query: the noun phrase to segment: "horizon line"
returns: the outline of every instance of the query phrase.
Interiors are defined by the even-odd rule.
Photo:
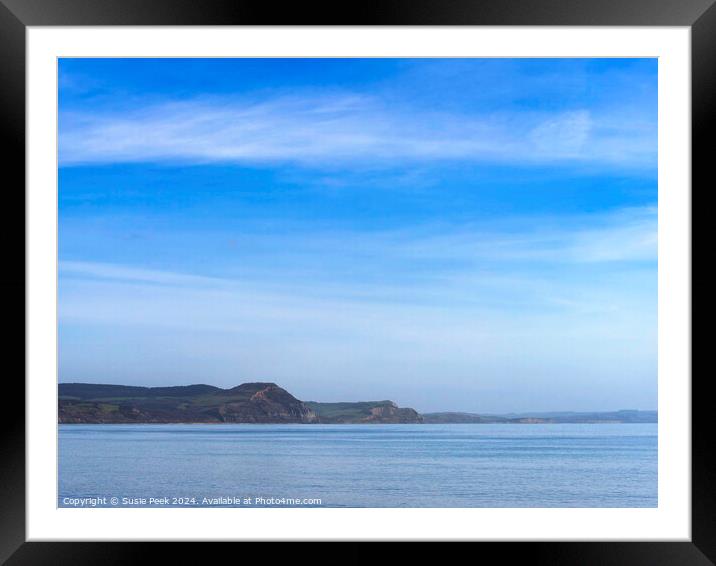
[[[485,412],[477,412],[454,410],[435,410],[424,412],[411,407],[403,407],[391,399],[342,401],[327,401],[305,400],[296,398],[303,403],[368,403],[391,402],[402,408],[411,408],[421,415],[438,414],[458,414],[488,416],[533,415],[541,415],[559,413],[589,414],[594,413],[613,413],[634,411],[639,412],[653,412],[658,414],[658,408],[652,409],[625,408],[615,409],[574,410],[562,409],[531,411]],[[115,383],[69,382],[58,381],[56,385],[96,385],[130,387],[134,387],[146,389],[161,389],[200,386],[212,387],[222,391],[227,391],[246,384],[257,384],[272,385],[280,388],[292,395],[292,393],[277,383],[268,381],[246,381],[230,387],[222,387],[206,383],[194,383],[183,385],[138,385]]]

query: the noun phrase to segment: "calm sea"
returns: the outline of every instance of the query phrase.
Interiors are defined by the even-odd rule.
[[[59,436],[59,506],[309,506],[348,507],[657,507],[657,424],[581,424],[513,425],[461,424],[457,425],[61,425]]]

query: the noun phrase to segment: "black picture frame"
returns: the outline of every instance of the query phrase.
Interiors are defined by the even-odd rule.
[[[6,318],[5,361],[13,361],[3,379],[3,420],[0,463],[0,560],[12,564],[128,564],[158,559],[181,564],[207,560],[214,549],[205,544],[49,542],[25,542],[25,413],[24,360],[24,330],[25,264],[24,238],[25,208],[25,35],[27,26],[154,25],[412,25],[689,26],[692,33],[692,188],[700,185],[702,193],[715,184],[710,169],[712,139],[716,132],[716,0],[445,0],[368,0],[327,5],[298,3],[277,5],[269,2],[206,0],[0,0],[0,102],[5,212],[1,225],[7,269],[2,281]],[[480,543],[477,553],[496,552],[502,563],[561,564],[670,564],[713,564],[716,559],[716,469],[712,455],[716,443],[708,385],[711,376],[692,373],[692,542],[568,542]],[[371,544],[360,544],[350,551],[350,558],[372,560],[375,552]],[[274,559],[282,557],[280,548],[271,550]],[[310,557],[304,550],[288,549],[292,557],[298,552]]]

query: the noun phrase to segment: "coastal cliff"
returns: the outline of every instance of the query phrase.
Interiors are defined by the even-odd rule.
[[[394,402],[386,400],[373,402],[354,402],[332,403],[305,402],[307,406],[317,414],[321,423],[331,424],[360,423],[381,423],[388,424],[411,423],[423,423],[423,418],[415,409],[398,407]]]
[[[110,424],[115,423],[348,423],[422,423],[422,418],[414,409],[398,407],[393,401],[346,403],[304,403],[274,383],[255,382],[243,384],[228,390],[208,385],[197,385],[170,387],[143,387],[99,384],[67,383],[59,384],[58,418],[60,423]]]
[[[246,383],[230,389],[223,389],[206,385],[195,385],[180,387],[163,387],[157,388],[86,384],[59,384],[59,423],[311,423],[318,422],[317,414],[285,390],[274,383]]]
[[[303,402],[275,383],[253,382],[226,389],[203,384],[197,385],[166,387],[147,387],[78,383],[59,383],[58,421],[65,424],[175,423],[235,423],[360,424],[482,424],[655,423],[659,421],[657,411],[622,410],[607,412],[568,412],[491,415],[459,412],[448,412],[419,414],[415,409],[402,407],[390,400],[359,402]]]

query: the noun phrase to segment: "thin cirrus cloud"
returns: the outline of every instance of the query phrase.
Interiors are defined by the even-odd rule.
[[[400,255],[416,258],[429,258],[433,260],[451,258],[474,262],[490,261],[502,264],[519,263],[523,265],[551,263],[562,264],[655,262],[657,258],[657,208],[652,206],[626,208],[598,215],[564,216],[560,219],[561,227],[555,226],[555,219],[532,217],[512,220],[509,228],[496,229],[460,228],[445,232],[417,234],[413,231],[406,233],[397,233],[393,238],[393,245],[386,241],[377,242],[374,249],[393,250],[396,256]]]
[[[134,106],[130,111],[65,112],[60,115],[60,164],[66,166],[97,163],[163,162],[291,164],[313,167],[322,167],[361,162],[380,167],[396,162],[459,160],[463,161],[519,163],[583,162],[647,168],[655,163],[654,125],[637,117],[601,114],[585,109],[549,113],[532,111],[514,112],[508,116],[464,114],[388,107],[378,99],[355,95],[228,99],[202,98]]]
[[[60,314],[61,366],[70,380],[97,372],[103,380],[153,383],[159,374],[172,383],[206,381],[230,387],[247,378],[274,380],[303,396],[336,399],[375,395],[378,387],[423,410],[505,410],[504,391],[512,387],[517,393],[538,374],[550,375],[547,381],[560,390],[553,398],[584,409],[620,403],[637,381],[642,386],[637,406],[653,406],[651,362],[655,349],[655,265],[637,266],[655,258],[654,210],[627,209],[594,220],[576,219],[570,228],[511,232],[427,231],[354,236],[365,241],[360,250],[346,233],[337,238],[318,233],[293,242],[278,240],[271,244],[294,260],[303,253],[322,256],[323,270],[306,278],[296,277],[274,253],[272,265],[246,276],[231,274],[209,276],[180,271],[98,261],[60,261]],[[431,276],[403,279],[414,264],[434,265],[441,248],[458,262],[450,269],[429,270]],[[584,386],[571,378],[575,371],[584,379],[606,383],[604,397],[589,400],[579,396]],[[509,405],[530,410],[554,408],[547,396]],[[480,395],[466,395],[464,387],[473,383],[478,375]],[[610,242],[619,243],[620,252],[609,252]],[[94,328],[93,333],[76,335],[79,328]],[[170,367],[160,358],[166,354],[173,358]],[[373,268],[381,277],[364,277]],[[590,262],[591,271],[583,272],[584,262]],[[529,267],[539,261],[537,272]]]
[[[371,231],[340,229],[319,223],[301,224],[288,231],[268,234],[250,222],[242,224],[238,234],[227,228],[208,231],[155,231],[155,254],[170,257],[175,249],[214,249],[214,255],[209,272],[214,276],[260,279],[265,290],[286,279],[294,288],[297,281],[308,281],[314,293],[342,294],[346,280],[352,283],[345,289],[366,291],[369,282],[391,283],[399,299],[416,292],[416,284],[423,280],[450,279],[473,279],[476,272],[483,280],[485,269],[501,275],[528,273],[545,268],[577,273],[584,269],[620,269],[632,266],[655,267],[657,258],[657,209],[653,206],[624,208],[601,214],[562,216],[557,218],[529,216],[475,224],[424,224]],[[125,272],[103,261],[98,263],[64,262],[64,274],[71,273],[81,267],[82,276],[123,280]],[[167,276],[161,269],[154,271],[144,268],[132,278],[151,284],[199,284],[212,280],[202,275]],[[103,230],[96,231],[92,237],[95,242],[112,242],[112,234],[121,229],[123,220],[112,221],[105,219]],[[66,239],[87,238],[86,225],[66,220]],[[233,241],[238,236],[240,244],[221,248],[217,243]],[[333,288],[317,287],[317,282],[333,284]]]
[[[503,295],[513,288],[520,303],[534,301],[535,270],[545,269],[564,282],[559,285],[568,294],[585,284],[569,282],[570,276],[581,273],[586,263],[603,272],[618,271],[625,266],[654,268],[657,257],[657,220],[654,206],[618,210],[607,214],[561,219],[562,227],[556,227],[545,219],[542,227],[533,227],[535,220],[494,228],[417,226],[409,229],[354,233],[314,228],[301,234],[252,236],[247,228],[243,247],[219,258],[220,269],[210,276],[92,261],[61,261],[60,278],[119,282],[173,288],[199,288],[225,292],[250,291],[254,295],[278,294],[357,299],[392,300],[420,303],[431,302],[437,297],[449,298],[452,303],[475,302],[476,290],[487,291],[485,305],[496,292]],[[186,241],[198,239],[196,234],[187,233],[182,236]],[[181,245],[181,241],[173,241],[170,245]]]

